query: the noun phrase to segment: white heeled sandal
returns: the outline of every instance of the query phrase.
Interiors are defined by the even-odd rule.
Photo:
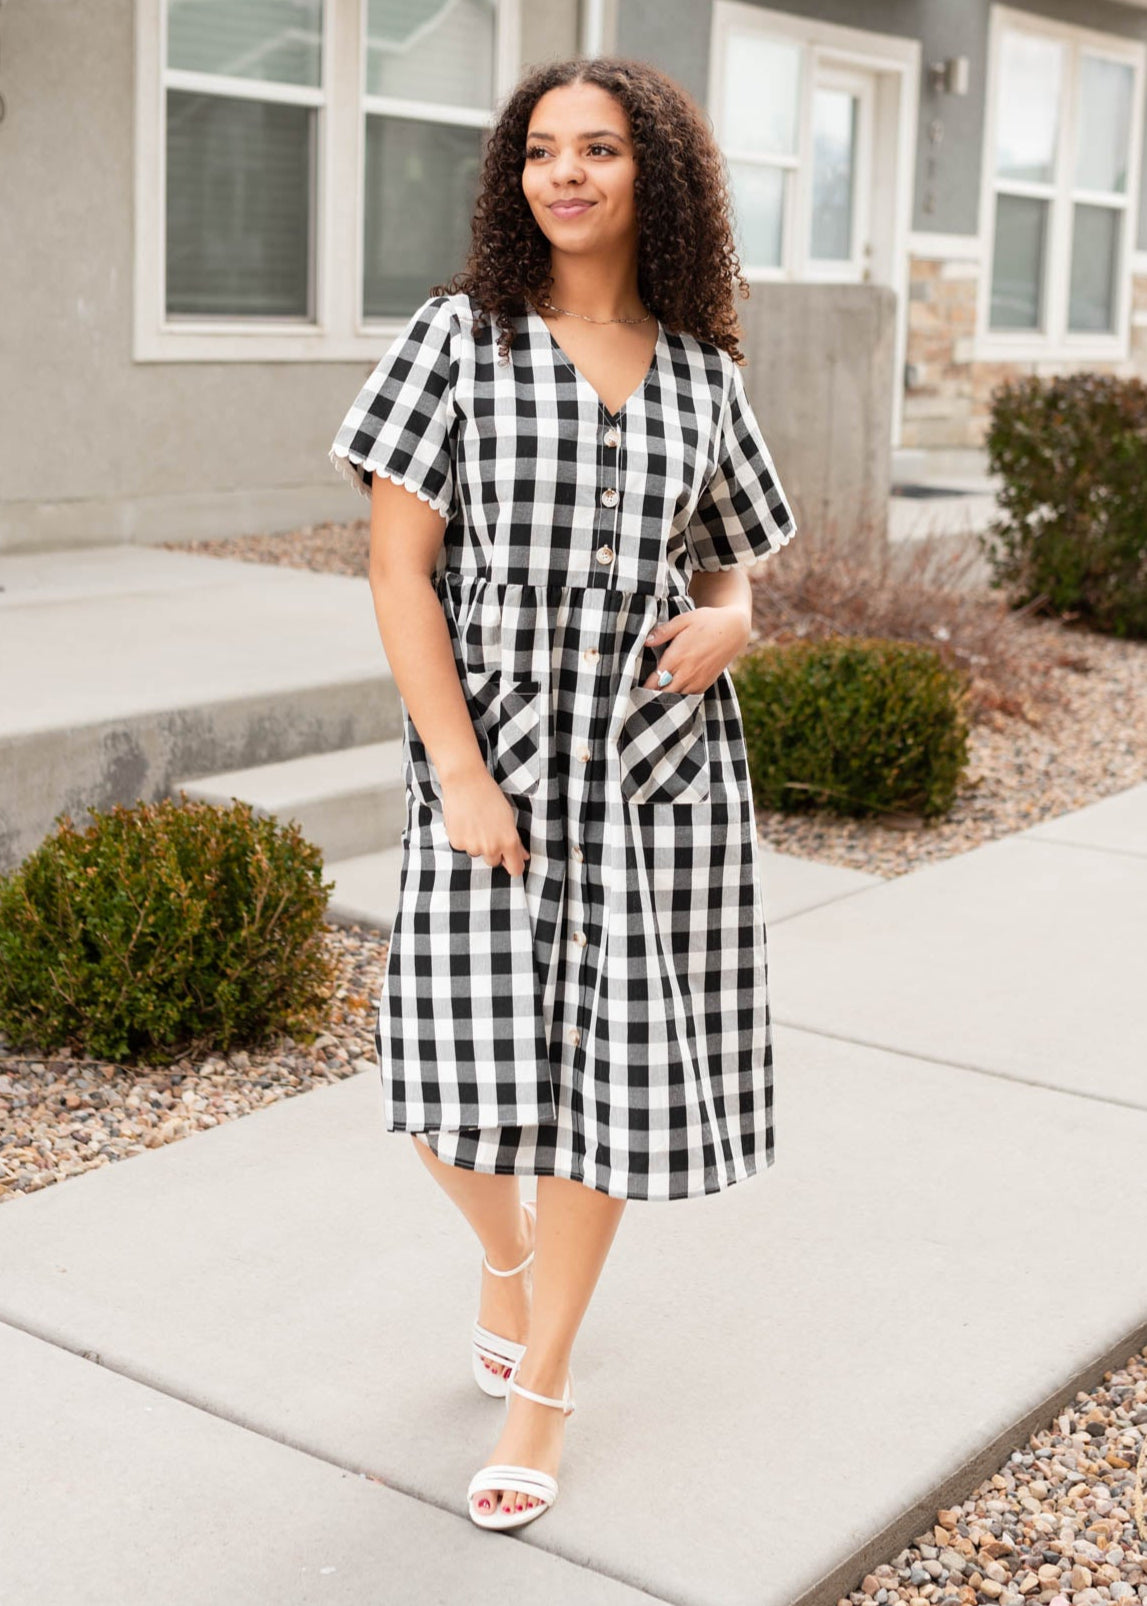
[[[553,1476],[539,1469],[513,1464],[492,1464],[480,1468],[470,1481],[467,1491],[467,1501],[470,1518],[480,1527],[494,1529],[511,1529],[535,1519],[553,1507],[558,1495],[558,1482]],[[488,1513],[480,1514],[474,1506],[474,1498],[481,1490],[514,1490],[537,1500],[536,1506],[505,1512],[498,1506]],[[576,1409],[572,1393],[572,1372],[568,1373],[563,1395],[560,1399],[536,1393],[519,1384],[516,1377],[520,1361],[514,1364],[507,1388],[507,1411],[512,1390],[538,1403],[559,1409],[568,1417]]]
[[[519,1362],[525,1350],[525,1344],[510,1340],[487,1329],[476,1319],[473,1326],[472,1341],[472,1367],[475,1380],[484,1393],[492,1397],[505,1398],[508,1392],[508,1379],[486,1366],[484,1362],[487,1358],[499,1367],[513,1367]],[[484,1254],[483,1266],[496,1277],[509,1277],[521,1273],[530,1266],[535,1256],[532,1249],[520,1264],[508,1270],[500,1270],[492,1266]],[[534,1201],[525,1201],[523,1207],[536,1222]]]

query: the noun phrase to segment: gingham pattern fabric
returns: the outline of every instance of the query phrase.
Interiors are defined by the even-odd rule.
[[[703,693],[645,688],[662,649],[644,642],[654,624],[697,606],[686,590],[692,572],[752,564],[788,541],[797,529],[735,363],[719,347],[660,328],[647,376],[617,413],[610,412],[535,311],[522,316],[507,360],[499,359],[494,319],[475,334],[470,299],[461,293],[428,298],[375,367],[337,432],[329,457],[367,495],[376,471],[404,484],[448,517],[434,578],[483,758],[513,805],[530,859],[519,877],[454,848],[445,833],[437,771],[403,704],[403,766],[408,795],[399,896],[375,1031],[387,1130],[413,1132],[445,1162],[481,1171],[567,1176],[615,1197],[666,1199],[719,1191],[774,1161],[772,1039],[757,838],[739,705],[727,670]]]

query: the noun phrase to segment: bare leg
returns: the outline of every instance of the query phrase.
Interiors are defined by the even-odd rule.
[[[612,1198],[577,1181],[540,1176],[537,1188],[537,1217],[533,1304],[527,1347],[518,1371],[518,1381],[535,1392],[560,1399],[565,1387],[574,1340],[615,1236],[626,1201]],[[522,1464],[556,1475],[564,1434],[565,1414],[512,1392],[502,1433],[486,1465],[501,1462]],[[500,1503],[506,1511],[539,1503],[516,1490],[481,1490],[473,1497],[476,1510],[488,1512]]]
[[[422,1141],[414,1140],[414,1147],[432,1175],[465,1216],[477,1236],[491,1265],[503,1271],[519,1264],[534,1246],[529,1214],[522,1207],[517,1176],[478,1173],[442,1162]],[[520,1344],[528,1335],[530,1306],[528,1272],[516,1277],[493,1278],[483,1268],[479,1321],[491,1331]],[[508,1376],[509,1368],[483,1358],[486,1368],[497,1375]]]

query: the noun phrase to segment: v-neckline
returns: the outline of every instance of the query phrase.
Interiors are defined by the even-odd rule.
[[[610,410],[599,393],[556,339],[549,325],[534,307],[530,306],[528,310],[529,315],[537,319],[546,332],[554,353],[566,362],[577,380],[589,391],[607,417],[613,421],[619,420],[630,405],[644,391],[656,369],[664,333],[664,325],[658,319],[658,331],[648,367],[642,379],[616,412]]]

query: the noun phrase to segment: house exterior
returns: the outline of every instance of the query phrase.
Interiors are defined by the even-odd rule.
[[[972,449],[982,442],[992,387],[1009,374],[1094,368],[1147,374],[1147,219],[1144,215],[1143,115],[1147,9],[1117,0],[1034,0],[1025,6],[973,0],[788,0],[778,7],[730,1],[665,7],[622,0],[617,45],[658,62],[703,98],[730,163],[741,221],[742,257],[749,279],[873,281],[893,286],[899,300],[892,447]]]
[[[325,464],[325,445],[350,396],[427,289],[463,264],[484,128],[524,67],[581,51],[643,57],[668,71],[704,105],[730,165],[742,266],[768,303],[825,286],[882,286],[893,307],[891,406],[876,413],[880,451],[975,449],[982,440],[991,389],[1006,374],[1094,367],[1125,373],[1147,372],[1147,231],[1142,153],[1147,4],[1116,0],[789,0],[774,6],[742,0],[98,0],[9,0],[0,10],[0,207],[10,247],[0,255],[0,550],[118,540],[162,540],[276,529],[363,512]],[[809,348],[809,369],[834,361],[832,350]],[[787,388],[803,384],[789,359]]]

